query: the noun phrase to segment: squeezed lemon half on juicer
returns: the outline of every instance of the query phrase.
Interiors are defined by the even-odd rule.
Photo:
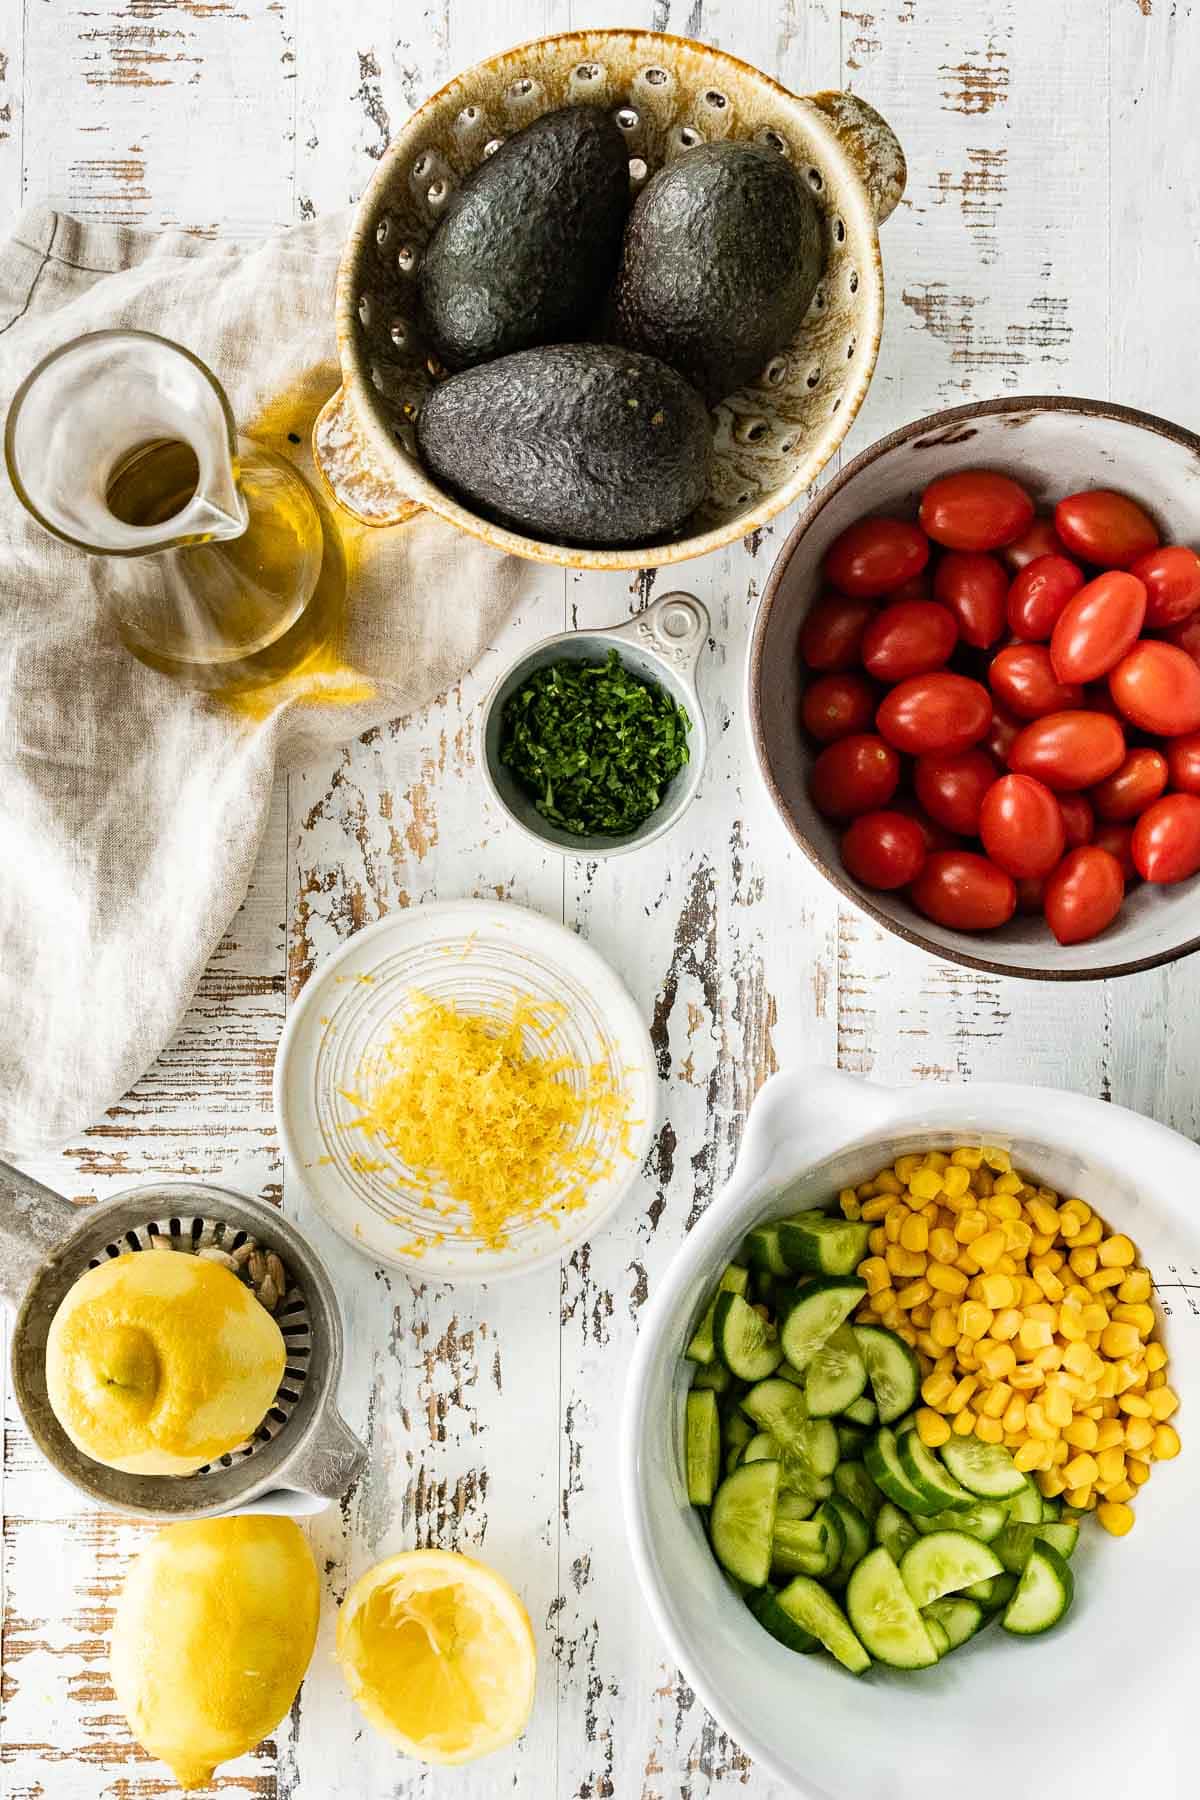
[[[371,1724],[407,1754],[428,1763],[461,1765],[512,1743],[525,1729],[534,1699],[536,1650],[528,1613],[505,1579],[478,1561],[453,1551],[421,1550],[396,1554],[367,1571],[350,1590],[338,1620],[337,1653],[355,1700]]]
[[[108,1467],[143,1475],[187,1475],[238,1446],[257,1429],[272,1403],[284,1371],[286,1351],[280,1328],[256,1297],[229,1269],[189,1253],[129,1253],[87,1271],[68,1291],[51,1322],[46,1348],[46,1390],[55,1416],[78,1450]]]

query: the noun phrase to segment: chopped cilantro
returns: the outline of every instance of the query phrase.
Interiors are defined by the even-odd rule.
[[[534,799],[538,813],[559,827],[576,835],[621,835],[633,831],[661,804],[668,783],[688,761],[689,716],[661,686],[642,679],[624,666],[615,648],[601,662],[563,660],[536,670],[505,702],[499,758]]]

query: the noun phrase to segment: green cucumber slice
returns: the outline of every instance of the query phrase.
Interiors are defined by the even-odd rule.
[[[718,1482],[721,1465],[721,1439],[716,1395],[709,1390],[689,1392],[686,1399],[685,1424],[685,1464],[688,1499],[694,1506],[709,1506]]]
[[[785,1357],[794,1369],[806,1371],[810,1362],[866,1294],[866,1283],[855,1277],[839,1278],[831,1277],[812,1281],[799,1291],[780,1318],[780,1339]]]
[[[755,1434],[754,1427],[738,1405],[726,1402],[721,1406],[720,1415],[722,1441],[725,1448],[744,1448]]]
[[[751,1612],[762,1626],[778,1641],[791,1650],[807,1654],[819,1647],[819,1639],[801,1626],[779,1605],[776,1591],[769,1587],[750,1596],[748,1602]]]
[[[718,1561],[730,1574],[754,1588],[765,1586],[770,1572],[771,1548],[782,1468],[778,1462],[760,1461],[749,1464],[743,1463],[717,1487],[709,1517],[710,1538]]]
[[[897,1668],[916,1669],[932,1666],[938,1657],[923,1621],[891,1555],[881,1546],[869,1552],[851,1574],[845,1595],[848,1618],[866,1650],[879,1661]]]
[[[949,1529],[962,1531],[985,1542],[992,1542],[1006,1526],[1007,1515],[1002,1502],[978,1501],[966,1509],[951,1509],[931,1515],[914,1517],[914,1523],[919,1534],[926,1535],[938,1530]]]
[[[873,1400],[865,1394],[843,1410],[846,1421],[869,1428],[874,1427],[878,1422],[878,1410]]]
[[[836,1430],[828,1420],[809,1420],[803,1391],[776,1377],[759,1382],[742,1399],[743,1410],[762,1429],[770,1432],[778,1442],[783,1459],[788,1464],[787,1477],[789,1484],[811,1487],[814,1482],[832,1474],[839,1456]]]
[[[862,1395],[867,1385],[867,1371],[852,1328],[844,1323],[834,1331],[807,1364],[805,1375],[805,1391],[810,1417],[830,1417],[842,1413]]]
[[[1073,1601],[1074,1579],[1069,1564],[1050,1543],[1037,1543],[1032,1550],[1016,1589],[1001,1618],[1002,1628],[1019,1635],[1036,1635],[1048,1630],[1064,1616]]]
[[[984,1498],[1000,1500],[1015,1498],[1027,1484],[1025,1475],[1015,1465],[1011,1452],[1004,1445],[985,1442],[973,1435],[952,1437],[940,1448],[941,1461],[960,1485],[970,1493]]]
[[[897,1452],[901,1470],[912,1487],[938,1510],[969,1508],[973,1497],[947,1470],[934,1454],[924,1444],[914,1429],[897,1434]]]
[[[839,1419],[834,1421],[839,1447],[839,1452],[841,1460],[860,1461],[863,1448],[870,1435],[869,1430],[865,1427],[848,1423],[843,1419]]]
[[[788,1264],[797,1271],[834,1276],[850,1276],[866,1255],[871,1226],[866,1223],[848,1221],[841,1217],[819,1213],[806,1213],[782,1220],[778,1223],[779,1247]]]
[[[778,1604],[803,1629],[812,1633],[838,1662],[852,1673],[860,1674],[870,1666],[870,1658],[842,1610],[821,1585],[811,1577],[797,1576],[776,1597]]]
[[[959,1531],[946,1530],[921,1538],[906,1551],[900,1565],[903,1581],[915,1604],[922,1607],[950,1592],[958,1591],[1004,1571],[1000,1559],[990,1546]]]
[[[696,1365],[693,1376],[692,1389],[710,1390],[719,1395],[724,1395],[732,1390],[734,1379],[727,1367],[719,1361],[706,1365]]]
[[[824,1502],[810,1519],[802,1521],[776,1516],[772,1547],[771,1567],[773,1575],[788,1577],[800,1574],[821,1578],[831,1575],[839,1565],[845,1548],[845,1536],[840,1518],[829,1502]]]
[[[939,1660],[949,1653],[951,1647],[948,1633],[939,1619],[928,1610],[923,1610],[921,1616],[930,1640]]]
[[[929,1499],[916,1489],[908,1479],[900,1462],[896,1435],[886,1426],[881,1426],[865,1446],[863,1458],[865,1467],[878,1488],[890,1500],[910,1513],[933,1513],[943,1509],[943,1502],[938,1498]]]
[[[1016,1588],[1017,1576],[1006,1572],[969,1586],[961,1591],[961,1597],[977,1601],[988,1615],[1006,1606]]]
[[[750,1271],[731,1263],[723,1272],[718,1284],[685,1351],[685,1355],[688,1359],[703,1365],[711,1365],[716,1355],[713,1337],[713,1325],[717,1299],[721,1291],[732,1291],[746,1298],[750,1283]]]
[[[780,1235],[778,1223],[756,1226],[747,1235],[743,1244],[743,1250],[751,1267],[770,1276],[785,1276],[790,1273],[790,1265],[784,1257],[780,1245]]]
[[[776,1521],[777,1529],[782,1521],[797,1521],[809,1519],[817,1508],[818,1500],[811,1495],[781,1485],[777,1504]]]
[[[1031,1481],[1024,1479],[1022,1488],[1006,1499],[1008,1518],[1021,1523],[1039,1523],[1042,1517],[1042,1498],[1038,1489]]]
[[[921,1380],[920,1365],[913,1350],[893,1332],[880,1326],[857,1326],[853,1329],[866,1366],[873,1400],[881,1423],[887,1425],[899,1419],[916,1404]]]
[[[993,1543],[993,1548],[1008,1572],[1021,1575],[1037,1542],[1048,1542],[1066,1561],[1073,1555],[1078,1535],[1078,1527],[1072,1523],[1061,1521],[1050,1521],[1034,1524],[1009,1521]]]
[[[766,1460],[781,1461],[780,1447],[774,1437],[766,1431],[755,1433],[744,1447],[741,1458],[742,1462],[753,1462]]]
[[[744,1458],[743,1447],[734,1445],[730,1447],[724,1454],[723,1470],[726,1475],[731,1474]]]
[[[977,1601],[956,1596],[938,1599],[922,1610],[922,1615],[930,1634],[935,1621],[946,1634],[948,1650],[953,1650],[970,1639],[983,1625],[986,1616],[982,1607]]]
[[[1061,1498],[1057,1496],[1041,1496],[1042,1508],[1042,1521],[1051,1522],[1059,1520],[1062,1516],[1063,1506]]]
[[[761,1381],[777,1367],[782,1357],[782,1349],[773,1329],[757,1310],[739,1295],[725,1290],[717,1297],[712,1335],[721,1361],[733,1375],[750,1382]]]
[[[861,1514],[872,1526],[883,1503],[883,1497],[862,1462],[851,1460],[840,1461],[832,1474],[835,1492]]]
[[[871,1527],[860,1510],[836,1493],[825,1505],[823,1512],[827,1509],[835,1513],[841,1526],[844,1542],[841,1556],[837,1565],[828,1578],[832,1586],[843,1587],[852,1571],[872,1547]]]
[[[918,1532],[910,1516],[889,1500],[884,1500],[878,1511],[874,1523],[874,1535],[876,1543],[887,1549],[898,1565],[909,1546],[917,1540]]]

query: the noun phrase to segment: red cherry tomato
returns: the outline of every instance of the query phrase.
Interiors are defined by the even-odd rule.
[[[899,758],[891,746],[874,734],[855,734],[840,739],[826,747],[816,758],[810,777],[810,791],[816,809],[828,818],[845,819],[886,806],[898,785],[900,770]]]
[[[1121,714],[1139,728],[1158,735],[1173,736],[1200,730],[1200,668],[1184,650],[1162,641],[1142,640],[1112,670],[1108,680],[1112,696]]]
[[[929,558],[929,545],[924,533],[911,523],[893,518],[879,517],[861,519],[847,528],[833,543],[825,557],[825,573],[831,585],[840,592],[855,597],[876,597],[888,592],[922,571]]]
[[[802,720],[807,731],[820,742],[827,743],[853,733],[870,731],[879,696],[876,687],[863,676],[849,672],[826,674],[811,682],[804,691],[802,702]]]
[[[1150,883],[1165,884],[1186,879],[1200,870],[1200,797],[1189,794],[1170,794],[1156,801],[1141,815],[1133,829],[1131,851],[1137,872]]]
[[[1057,532],[1068,552],[1107,569],[1123,569],[1159,543],[1159,534],[1151,519],[1139,505],[1125,495],[1109,490],[1097,489],[1080,492],[1060,500],[1055,509],[1054,521]]]
[[[1050,654],[1044,644],[1020,643],[1007,646],[997,653],[989,666],[988,681],[994,695],[1018,718],[1026,720],[1079,707],[1083,699],[1082,686],[1059,682],[1052,667]]]
[[[921,830],[927,851],[940,850],[959,847],[956,835],[931,819],[923,810],[907,797],[899,797],[893,801],[891,809],[913,820]]]
[[[881,810],[860,815],[852,823],[842,838],[841,855],[846,869],[856,880],[873,889],[889,890],[908,885],[918,875],[927,855],[924,834],[916,820],[897,811]]]
[[[933,921],[951,929],[973,931],[993,929],[1005,923],[1013,914],[1016,904],[1016,890],[1012,878],[983,856],[964,850],[949,850],[930,854],[911,889],[911,899],[918,910]]]
[[[1158,629],[1178,624],[1200,609],[1200,559],[1191,548],[1176,545],[1157,547],[1138,557],[1130,566],[1129,572],[1144,583],[1147,593],[1145,623],[1148,628]]]
[[[1135,818],[1163,793],[1167,785],[1168,766],[1166,757],[1156,749],[1139,747],[1129,750],[1119,768],[1091,790],[1090,798],[1098,815],[1106,821],[1125,821]]]
[[[1064,555],[1064,547],[1054,527],[1053,519],[1042,516],[1035,519],[1028,529],[1018,538],[1004,547],[1001,552],[1002,559],[1011,571],[1017,572],[1035,560],[1045,555]]]
[[[941,558],[934,575],[933,596],[955,616],[963,643],[976,648],[988,648],[998,640],[1005,627],[1008,580],[1002,565],[992,556],[985,553],[950,551]]]
[[[1069,852],[1045,880],[1044,909],[1047,922],[1060,945],[1074,944],[1091,939],[1107,928],[1119,911],[1124,895],[1124,883],[1119,862],[1111,853],[1093,844]]]
[[[1034,515],[1033,503],[1026,491],[1009,477],[994,471],[970,470],[947,475],[932,482],[925,490],[920,505],[920,523],[928,536],[953,551],[989,551],[1010,543],[1030,528]]]
[[[854,668],[859,662],[863,631],[877,609],[867,601],[831,593],[823,596],[812,606],[804,622],[800,638],[800,648],[803,659],[809,669],[820,672],[842,672]]]
[[[1043,878],[1026,877],[1016,880],[1017,902],[1017,910],[1018,914],[1041,916],[1043,912],[1045,883]]]
[[[1063,819],[1067,848],[1072,849],[1092,841],[1095,834],[1095,819],[1093,809],[1089,801],[1081,792],[1066,791],[1056,794]]]
[[[1070,682],[1089,682],[1110,671],[1137,640],[1145,618],[1146,590],[1142,583],[1128,573],[1109,571],[1092,580],[1069,600],[1055,624],[1050,643],[1050,656],[1058,679]]]
[[[1171,738],[1166,747],[1169,786],[1174,790],[1194,794],[1200,794],[1200,732]]]
[[[997,702],[993,707],[993,717],[983,746],[1001,765],[1006,765],[1010,748],[1022,727],[1023,722],[1010,713],[1004,706]]]
[[[1054,794],[1042,782],[1028,776],[1010,773],[994,783],[984,797],[979,818],[979,832],[988,857],[1012,877],[1044,877],[1061,860],[1067,845],[1061,809]]]
[[[991,758],[981,749],[968,749],[963,751],[929,753],[918,758],[914,770],[914,785],[918,800],[932,821],[961,836],[975,835],[979,828],[980,808],[985,794],[998,778],[999,770]]]
[[[885,597],[888,604],[905,600],[922,600],[927,601],[933,597],[927,568],[923,573],[911,577],[894,588],[888,590]]]
[[[1166,631],[1162,634],[1165,641],[1181,649],[1200,665],[1200,612]]]
[[[993,708],[988,692],[979,682],[941,669],[931,673],[910,678],[892,689],[881,704],[876,715],[877,730],[896,748],[916,755],[938,750],[950,751],[969,748],[987,733]]]
[[[1091,787],[1110,774],[1122,763],[1125,753],[1124,735],[1119,723],[1108,715],[1083,711],[1063,711],[1034,720],[1019,733],[1009,753],[1009,766],[1013,771],[1034,776],[1056,792]]]
[[[950,658],[958,638],[958,627],[954,617],[946,608],[931,601],[916,600],[890,603],[874,616],[864,631],[860,656],[868,671],[880,681],[895,683],[940,667]]]
[[[1061,554],[1046,554],[1024,565],[1013,580],[1007,596],[1006,612],[1010,628],[1017,637],[1029,641],[1048,641],[1065,606],[1084,585],[1084,574],[1077,565]]]
[[[1132,855],[1131,846],[1134,828],[1132,824],[1113,821],[1104,824],[1096,832],[1094,842],[1096,846],[1109,852],[1119,863],[1126,888],[1139,879]]]

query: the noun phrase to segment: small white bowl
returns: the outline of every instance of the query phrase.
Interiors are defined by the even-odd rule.
[[[631,621],[605,628],[555,634],[523,653],[498,680],[484,704],[481,732],[483,748],[482,771],[494,801],[525,834],[539,843],[591,859],[622,854],[654,842],[673,826],[695,797],[702,779],[707,753],[707,734],[696,683],[696,667],[711,630],[708,611],[696,597],[682,591],[662,595]],[[582,835],[569,833],[541,816],[532,799],[499,759],[505,702],[535,670],[560,661],[603,661],[614,647],[627,669],[647,682],[664,688],[689,717],[688,761],[670,783],[658,808],[632,832],[618,835]]]
[[[638,1580],[668,1652],[708,1710],[764,1769],[806,1800],[922,1800],[959,1792],[976,1800],[1013,1800],[1044,1792],[1062,1800],[1142,1792],[1159,1800],[1182,1800],[1195,1792],[1195,1696],[1200,1667],[1195,1615],[1200,1586],[1195,1534],[1200,1510],[1200,1453],[1190,1439],[1191,1396],[1200,1391],[1200,1213],[1192,1202],[1200,1182],[1200,1149],[1181,1136],[1124,1109],[1070,1093],[1016,1084],[882,1088],[830,1070],[781,1072],[767,1082],[753,1106],[733,1177],[679,1249],[641,1322],[622,1419],[621,1482],[627,1530]],[[1134,1534],[1118,1543],[1092,1520],[1080,1533],[1075,1603],[1065,1622],[1041,1643],[1010,1638],[995,1624],[936,1668],[910,1676],[876,1667],[857,1681],[823,1655],[798,1656],[769,1637],[723,1577],[686,1495],[682,1455],[683,1408],[689,1379],[682,1351],[716,1280],[749,1226],[831,1198],[907,1151],[990,1142],[1009,1149],[1016,1166],[1093,1205],[1109,1224],[1129,1234],[1152,1273],[1173,1385],[1181,1394],[1183,1455],[1157,1467],[1138,1503]]]

